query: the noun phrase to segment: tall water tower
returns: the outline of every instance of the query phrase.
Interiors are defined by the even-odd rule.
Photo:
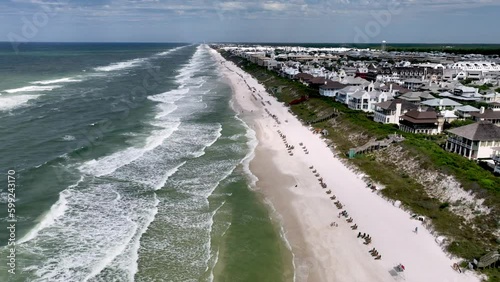
[[[381,47],[381,51],[385,51],[386,49],[386,41],[384,40],[383,39]]]

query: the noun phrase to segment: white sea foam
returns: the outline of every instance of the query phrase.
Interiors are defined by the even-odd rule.
[[[9,203],[8,202],[8,198],[10,193],[6,192],[0,192],[0,203],[5,204]]]
[[[176,89],[168,91],[167,92],[154,95],[148,97],[149,100],[162,103],[168,104],[172,104],[186,96],[190,89],[188,88],[183,88],[181,89]]]
[[[218,260],[219,250],[216,250],[215,260],[211,266],[208,265],[208,264],[210,257],[207,261],[207,270],[211,269],[210,270],[210,272],[209,281],[213,282],[214,277],[214,273],[213,272],[214,268],[217,263]],[[210,218],[210,224],[209,233],[212,233],[214,222],[214,217],[220,209],[225,203],[225,201],[221,203],[221,205],[214,210]],[[212,238],[213,237],[209,236],[209,239],[207,244],[206,244],[208,251],[209,253],[211,248],[212,242]],[[227,230],[227,228],[224,232],[224,234]]]
[[[197,83],[193,83],[193,75],[197,72],[204,67],[206,67],[207,63],[204,59],[203,47],[199,46],[198,45],[197,50],[193,56],[185,66],[180,70],[178,75],[176,77],[177,83],[181,84],[181,88],[185,86],[186,84],[191,83],[195,84]]]
[[[138,160],[148,152],[153,150],[159,146],[177,130],[181,124],[180,119],[168,116],[179,108],[175,103],[186,96],[190,92],[190,87],[174,89],[163,93],[153,95],[148,97],[148,99],[159,103],[157,107],[159,112],[151,123],[153,125],[164,129],[153,131],[150,137],[147,138],[145,147],[139,148],[133,147],[96,160],[89,161],[80,167],[80,171],[97,176],[102,176],[110,174],[114,172],[118,169],[135,161]],[[189,64],[185,66],[181,69],[180,73],[185,73],[185,69],[190,69],[193,65],[193,59],[191,59]],[[200,53],[199,48],[193,58],[198,58]],[[186,72],[192,76],[196,69]]]
[[[103,271],[106,267],[110,266],[117,257],[124,253],[127,248],[128,244],[115,244],[112,248],[108,248],[104,256],[100,258],[93,266],[90,271],[82,281],[87,281],[93,278]],[[138,226],[136,223],[132,223],[133,229],[136,232],[129,232],[127,237],[123,238],[123,242],[127,243],[131,242],[135,235],[138,228]]]
[[[59,85],[51,85],[49,86],[27,86],[19,88],[13,89],[4,90],[4,92],[12,94],[12,93],[27,92],[34,92],[49,91],[58,88],[63,87]]]
[[[162,52],[156,54],[156,56],[164,56],[168,55],[185,47],[187,46],[181,46],[179,47],[178,47]]]
[[[45,85],[61,83],[74,82],[79,82],[83,81],[82,79],[78,79],[71,77],[66,77],[68,78],[64,78],[51,80],[37,81],[31,82],[31,84],[36,84]]]
[[[127,267],[114,267],[124,259],[128,260],[126,263],[129,267],[133,262],[128,261],[129,251],[142,234],[154,215],[157,202],[153,194],[146,195],[137,190],[137,194],[123,191],[131,184],[117,182],[106,184],[101,182],[87,183],[77,189],[66,189],[67,209],[65,215],[58,218],[52,226],[42,229],[37,237],[41,239],[26,243],[25,249],[42,248],[47,255],[45,260],[37,262],[35,273],[38,278],[30,281],[85,281],[94,277],[99,281],[106,281],[111,277],[118,281],[132,281],[133,277]],[[109,266],[110,276],[100,277],[102,271]],[[122,194],[119,198],[116,194]],[[75,268],[81,270],[75,272]]]
[[[138,260],[139,256],[138,253],[140,246],[140,240],[142,236],[147,230],[149,226],[153,221],[155,217],[158,212],[158,207],[159,201],[155,193],[154,198],[155,202],[154,205],[154,209],[152,209],[145,223],[142,228],[138,233],[138,236],[136,236],[136,240],[133,243],[131,247],[131,253],[130,251],[131,256],[130,259],[131,265],[126,265],[125,268],[129,270],[129,277],[131,277],[133,282],[133,278],[138,271]]]
[[[22,106],[28,103],[28,101],[38,98],[38,97],[42,95],[4,95],[0,96],[0,111],[6,111],[14,109]]]
[[[144,155],[148,151],[150,151],[162,144],[172,133],[176,131],[181,123],[178,121],[168,124],[170,125],[162,124],[167,128],[153,131],[152,135],[147,138],[145,146],[141,148],[134,147],[123,150],[102,158],[95,160],[88,161],[79,168],[82,172],[98,176],[102,176],[110,174],[117,170],[119,168],[131,163]]]
[[[256,132],[252,129],[251,129],[236,113],[235,118],[239,120],[244,127],[246,128],[246,132],[245,136],[247,137],[248,141],[247,140],[248,151],[247,155],[243,158],[241,162],[243,165],[244,170],[249,177],[251,181],[251,187],[255,189],[256,183],[259,180],[257,176],[251,172],[250,167],[250,163],[253,159],[255,156],[255,150],[258,145],[259,142],[256,136]]]
[[[74,136],[70,135],[66,135],[61,138],[65,141],[74,141],[76,138]]]
[[[22,244],[31,240],[37,237],[38,233],[42,230],[53,225],[57,219],[64,215],[67,208],[68,201],[67,198],[69,195],[69,190],[64,190],[60,192],[58,201],[53,205],[47,213],[42,216],[42,218],[37,225],[30,230],[27,234],[17,241],[17,244]],[[83,179],[83,175],[76,183],[68,187],[68,189],[72,189],[78,186],[82,182],[84,178]]]
[[[130,68],[137,66],[141,64],[146,61],[146,58],[136,58],[138,59],[134,59],[122,62],[113,63],[107,66],[103,66],[94,68],[95,71],[109,72],[114,71]]]
[[[225,139],[220,145],[216,142],[221,139],[222,125],[216,122],[198,121],[200,110],[207,107],[202,98],[208,91],[194,88],[195,77],[204,71],[202,65],[196,70],[186,70],[193,65],[186,65],[179,73],[183,74],[184,84],[176,91],[153,96],[149,99],[158,103],[157,108],[159,113],[151,124],[162,128],[164,122],[176,118],[182,122],[178,129],[164,142],[129,164],[121,167],[108,176],[114,179],[124,180],[127,184],[136,183],[157,189],[167,185],[170,191],[184,196],[172,198],[164,197],[156,215],[153,232],[141,240],[141,256],[155,255],[155,261],[145,259],[146,263],[151,263],[159,265],[144,265],[145,269],[157,266],[183,268],[173,273],[160,273],[156,275],[149,272],[147,278],[140,273],[138,277],[146,281],[168,280],[175,281],[188,281],[208,271],[216,264],[211,261],[211,230],[213,226],[213,218],[220,207],[213,212],[207,199],[224,180],[228,179],[240,162],[243,148],[236,149],[237,145],[223,143],[239,143],[238,140]],[[133,261],[137,260],[135,256],[123,257],[123,264],[135,269]],[[224,158],[200,157],[209,152],[215,155],[228,156]],[[159,238],[158,230],[169,230],[172,232],[163,232]],[[194,57],[204,50],[199,49]],[[114,268],[117,262],[114,262],[110,268]],[[233,151],[240,153],[233,156]]]
[[[159,112],[155,117],[157,119],[161,119],[165,117],[166,117],[177,109],[179,108],[173,103],[175,102],[171,102],[169,103],[162,103],[157,105]]]
[[[199,149],[201,150],[198,152],[193,153],[193,154],[196,158],[201,156],[204,155],[205,151],[205,149],[212,146],[222,135],[222,125],[220,124],[218,124],[218,128],[214,134],[213,135],[215,136],[211,137],[214,139],[211,141],[210,141],[204,145],[203,149]]]
[[[183,161],[172,169],[166,172],[163,177],[160,178],[159,181],[156,182],[154,186],[154,190],[160,190],[165,185],[168,178],[174,174],[178,171],[180,167],[184,166],[186,163],[186,161]]]
[[[39,235],[44,237],[36,243],[44,242],[48,260],[40,262],[35,271],[39,281],[132,281],[138,270],[138,254],[140,242],[142,251],[147,246],[162,245],[152,249],[155,255],[168,257],[170,261],[185,266],[186,280],[171,276],[167,273],[161,273],[159,279],[178,281],[189,280],[197,270],[207,270],[207,262],[210,258],[210,232],[215,212],[207,211],[209,197],[222,181],[232,173],[239,162],[238,158],[215,160],[198,158],[221,137],[222,125],[215,122],[192,122],[201,107],[207,107],[202,98],[208,91],[195,90],[194,77],[205,65],[193,60],[179,72],[185,76],[177,78],[184,85],[179,89],[151,96],[150,100],[156,102],[157,114],[151,124],[156,127],[141,146],[125,149],[104,157],[84,163],[79,168],[84,172],[96,176],[107,176],[100,178],[89,178],[91,182],[69,191],[66,213],[51,226],[42,230]],[[190,196],[170,201],[165,197],[159,207],[154,190],[163,188],[172,176],[180,173],[185,173],[167,185],[175,185],[179,192]],[[155,221],[159,224],[171,224],[176,228],[175,232],[166,232],[160,240],[151,240],[151,235],[140,240],[159,212],[161,216]],[[182,240],[201,243],[186,249],[179,241],[180,235],[182,231]],[[203,50],[199,48],[193,57],[199,56]],[[198,162],[187,168],[189,162]],[[28,242],[26,247],[35,247]]]

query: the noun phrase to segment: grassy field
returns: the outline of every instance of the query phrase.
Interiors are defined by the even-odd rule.
[[[303,103],[291,106],[291,110],[304,122],[309,122],[325,116],[336,110],[340,113],[332,127],[332,120],[314,124],[315,127],[326,128],[330,133],[328,137],[332,140],[340,152],[347,152],[350,148],[358,146],[370,138],[383,139],[389,134],[397,133],[404,135],[406,139],[400,146],[407,152],[419,159],[423,167],[454,176],[466,190],[470,190],[485,199],[485,203],[492,209],[490,215],[476,217],[472,225],[466,223],[462,217],[456,215],[449,210],[450,203],[441,202],[428,196],[423,186],[404,173],[392,164],[381,161],[370,155],[360,155],[349,161],[376,181],[385,185],[386,188],[382,190],[383,195],[388,198],[401,201],[406,208],[432,219],[432,227],[438,233],[446,236],[452,240],[447,249],[452,254],[469,260],[474,258],[478,258],[490,250],[498,248],[500,242],[493,236],[493,230],[499,229],[500,193],[500,179],[481,167],[477,163],[466,159],[458,155],[447,152],[439,146],[445,142],[445,136],[431,136],[410,134],[401,132],[393,125],[383,125],[375,122],[363,112],[351,110],[330,98],[319,96],[318,90],[310,88],[298,82],[283,78],[274,73],[240,58],[223,53],[226,58],[233,61],[265,85],[266,89],[280,100],[287,103],[306,94],[311,98]],[[500,281],[500,270],[496,268],[482,271],[490,276],[489,281]],[[358,141],[354,140],[348,136],[357,133],[360,137]]]

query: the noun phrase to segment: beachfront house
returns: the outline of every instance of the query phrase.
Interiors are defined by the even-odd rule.
[[[386,124],[398,124],[399,126],[400,117],[406,113],[411,110],[415,110],[419,107],[405,100],[399,99],[394,99],[396,100],[381,102],[383,103],[376,103],[374,106],[374,121]]]
[[[462,106],[455,108],[455,112],[457,115],[459,117],[463,119],[470,118],[472,118],[472,113],[480,113],[480,109],[474,107],[469,105],[466,105]]]
[[[299,75],[299,70],[297,68],[293,67],[282,67],[280,75],[282,76],[290,79],[294,78],[298,73]]]
[[[327,80],[325,84],[319,87],[319,94],[323,96],[330,97],[336,97],[338,92],[342,89],[346,87],[347,86],[339,82],[330,80]]]
[[[431,93],[423,92],[408,92],[400,96],[399,97],[399,98],[418,105],[419,104],[423,101],[434,99],[435,97],[430,94]]]
[[[366,111],[364,112],[370,111],[371,106],[370,101],[370,97],[369,93],[363,90],[361,90],[352,94],[349,99],[348,104],[349,109],[360,110]]]
[[[411,133],[420,134],[424,134],[433,135],[441,133],[443,128],[444,121],[444,117],[438,115],[435,111],[431,110],[423,111],[421,107],[416,110],[412,110],[401,116],[400,119],[399,126],[402,131]]]
[[[351,95],[352,95],[357,92],[363,92],[359,86],[348,86],[339,90],[336,97],[336,100],[339,102],[347,105],[350,99]]]
[[[307,73],[299,73],[294,76],[295,81],[296,80],[297,80],[306,85],[309,85],[310,81],[315,77]]]
[[[370,82],[360,77],[351,77],[347,76],[349,77],[343,79],[341,82],[344,84],[355,86],[367,87],[370,83]]]
[[[434,108],[436,110],[454,110],[457,108],[462,106],[463,105],[459,103],[447,98],[443,98],[441,99],[436,99],[428,100],[421,102],[422,105]]]
[[[412,78],[414,79],[410,79],[404,80],[404,86],[409,89],[414,91],[418,89],[425,83],[420,79]]]
[[[380,90],[384,92],[392,93],[395,96],[397,96],[405,94],[409,92],[410,92],[410,90],[399,85],[400,84],[393,83],[389,83],[385,85],[380,87]]]
[[[500,147],[500,127],[496,126],[490,122],[486,121],[480,121],[476,123],[448,130],[448,136],[445,148],[448,151],[459,154],[469,159],[490,159],[494,152],[494,148]]]
[[[488,104],[489,109],[490,109],[494,111],[500,111],[500,102],[492,102]]]
[[[319,87],[325,85],[327,83],[327,79],[326,79],[323,77],[313,77],[309,82],[309,86],[316,89],[319,89]]]
[[[480,108],[480,112],[471,113],[471,115],[475,121],[488,121],[499,126],[500,126],[500,103],[491,103],[490,105],[490,109],[486,109],[483,107]]]
[[[483,95],[481,99],[482,102],[490,103],[495,102],[500,102],[500,94],[496,92],[492,91]]]

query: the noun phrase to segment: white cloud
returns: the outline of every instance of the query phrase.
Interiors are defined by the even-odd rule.
[[[273,2],[265,2],[267,3],[263,3],[262,6],[264,10],[278,11],[282,11],[286,9],[287,9],[287,5],[283,3]]]
[[[226,11],[234,11],[245,10],[248,8],[246,2],[238,2],[234,1],[228,2],[222,2],[214,1],[215,3],[215,5],[213,5],[219,9]]]
[[[1,12],[29,12],[26,8],[25,4],[33,4],[33,10],[39,9],[38,5],[58,5],[62,14],[74,17],[102,17],[102,21],[113,21],[117,17],[125,15],[131,18],[148,19],[148,15],[153,19],[159,19],[166,14],[173,17],[178,16],[185,18],[220,18],[222,14],[224,18],[281,19],[293,19],[297,17],[316,19],[334,18],[337,14],[369,15],[371,11],[388,9],[390,5],[398,4],[407,13],[415,14],[421,11],[428,12],[433,10],[446,11],[488,6],[500,6],[500,0],[479,0],[475,1],[463,0],[246,0],[139,0],[108,0],[99,2],[80,0],[76,1],[60,0],[10,0],[10,4],[0,4]],[[15,3],[23,4],[23,10],[17,8]]]

